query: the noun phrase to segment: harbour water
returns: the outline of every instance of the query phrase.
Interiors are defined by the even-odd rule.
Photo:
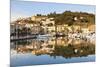
[[[12,41],[11,44],[11,67],[20,66],[36,65],[52,64],[67,63],[85,62],[94,62],[95,60],[95,41],[86,40],[78,39],[70,39],[65,37],[61,37],[55,38],[56,37],[50,38],[49,36],[49,38],[33,39],[24,40]]]

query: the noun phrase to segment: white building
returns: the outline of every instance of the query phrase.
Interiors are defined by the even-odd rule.
[[[54,18],[48,18],[44,20],[42,19],[41,23],[44,25],[46,25],[50,24],[55,25],[55,23]]]

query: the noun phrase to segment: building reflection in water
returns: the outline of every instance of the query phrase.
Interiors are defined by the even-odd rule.
[[[11,42],[11,55],[22,54],[31,53],[37,56],[41,55],[45,55],[46,54],[52,56],[52,57],[61,56],[65,58],[75,57],[86,56],[90,55],[95,54],[95,41],[86,40],[78,39],[69,39],[65,37],[57,37],[59,38],[51,37],[53,38],[43,39],[35,39],[23,40],[15,41]]]

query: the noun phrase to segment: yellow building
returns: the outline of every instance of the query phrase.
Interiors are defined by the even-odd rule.
[[[33,21],[41,21],[42,19],[46,19],[48,17],[43,16],[45,17],[41,16],[32,16],[31,19]]]
[[[91,25],[89,26],[88,27],[89,31],[95,32],[95,25]]]

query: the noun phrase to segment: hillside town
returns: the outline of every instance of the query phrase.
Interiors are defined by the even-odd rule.
[[[30,16],[32,17],[25,18],[21,18],[17,20],[10,23],[11,36],[11,40],[15,40],[29,38],[43,38],[50,37],[54,37],[58,36],[56,37],[62,36],[70,38],[74,38],[89,39],[94,39],[95,41],[95,24],[90,24],[86,23],[82,25],[81,21],[79,24],[74,24],[69,26],[68,24],[55,24],[55,18],[51,17],[50,18],[46,16]],[[72,18],[76,21],[78,21],[78,18],[76,17]],[[82,19],[85,17],[80,17],[80,19]]]

